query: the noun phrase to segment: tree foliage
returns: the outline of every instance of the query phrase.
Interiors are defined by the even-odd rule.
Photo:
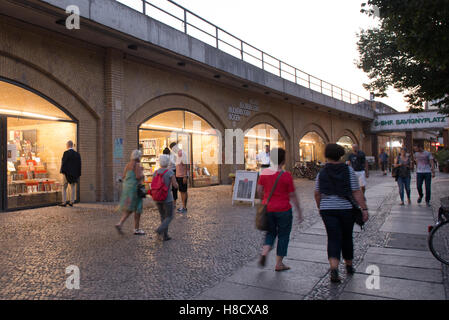
[[[369,75],[370,83],[364,85],[365,89],[374,92],[376,96],[385,97],[387,88],[394,87],[397,91],[404,92],[411,111],[421,111],[425,101],[437,101],[437,104],[442,112],[449,114],[449,0],[368,0],[367,4],[363,2],[361,12],[373,16],[378,16],[380,23],[379,27],[363,30],[359,35],[358,48],[360,59],[357,66]]]

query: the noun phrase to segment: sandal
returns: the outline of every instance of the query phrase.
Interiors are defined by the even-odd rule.
[[[266,262],[266,255],[261,255],[259,261],[259,266],[263,268],[264,266],[265,268]]]
[[[291,268],[285,265],[281,265],[283,266],[279,268],[275,268],[275,271],[278,272],[287,271],[285,270],[290,270]]]
[[[123,235],[123,233],[122,229],[120,225],[115,225],[115,227],[117,231],[120,235]]]

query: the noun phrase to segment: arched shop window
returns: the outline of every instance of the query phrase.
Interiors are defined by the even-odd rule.
[[[1,180],[1,192],[3,196],[6,192],[6,197],[2,196],[0,200],[2,210],[41,206],[59,203],[62,201],[62,177],[60,173],[61,159],[66,148],[66,142],[71,139],[77,149],[77,123],[65,112],[47,98],[32,90],[15,83],[0,79],[0,119],[2,126],[6,126],[6,136],[2,137],[0,143],[3,150],[7,150],[7,160],[0,169],[6,173],[6,187]]]
[[[265,146],[268,145],[271,151],[274,148],[285,148],[285,141],[279,131],[274,127],[266,123],[262,123],[255,126],[245,132],[244,144],[245,166],[246,170],[259,170],[261,166],[261,159],[260,155],[265,152]]]
[[[341,145],[345,150],[345,154],[344,159],[346,159],[348,155],[352,152],[352,145],[356,143],[348,136],[342,136],[337,142],[337,144]]]
[[[300,141],[300,161],[310,162],[315,161],[325,162],[324,152],[325,146],[324,140],[315,132],[310,132],[304,135]]]
[[[182,110],[172,110],[156,115],[141,125],[139,129],[139,142],[143,155],[142,164],[144,168],[145,182],[147,184],[151,183],[154,172],[159,169],[159,165],[158,160],[164,149],[169,146],[173,142],[178,142],[179,148],[183,150],[187,156],[190,167],[190,182],[194,187],[213,185],[219,183],[219,173],[220,141],[219,134],[205,120],[193,113]]]

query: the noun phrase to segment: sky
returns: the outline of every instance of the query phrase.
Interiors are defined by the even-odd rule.
[[[357,49],[357,33],[364,29],[377,25],[378,21],[360,12],[362,0],[225,0],[176,0],[176,2],[214,24],[259,49],[301,70],[321,79],[366,98],[370,98],[368,93],[361,84],[368,82],[368,78],[364,72],[355,66],[359,56]],[[386,98],[375,98],[400,111],[407,111],[407,105],[401,93],[391,89]],[[166,0],[146,0],[179,15]],[[131,6],[141,8],[141,0],[119,0]]]

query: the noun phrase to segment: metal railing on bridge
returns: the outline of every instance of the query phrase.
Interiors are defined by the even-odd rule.
[[[115,0],[189,35],[231,55],[285,79],[313,90],[340,100],[353,104],[367,102],[367,99],[328,82],[313,76],[274,57],[242,40],[182,6],[171,0]]]

